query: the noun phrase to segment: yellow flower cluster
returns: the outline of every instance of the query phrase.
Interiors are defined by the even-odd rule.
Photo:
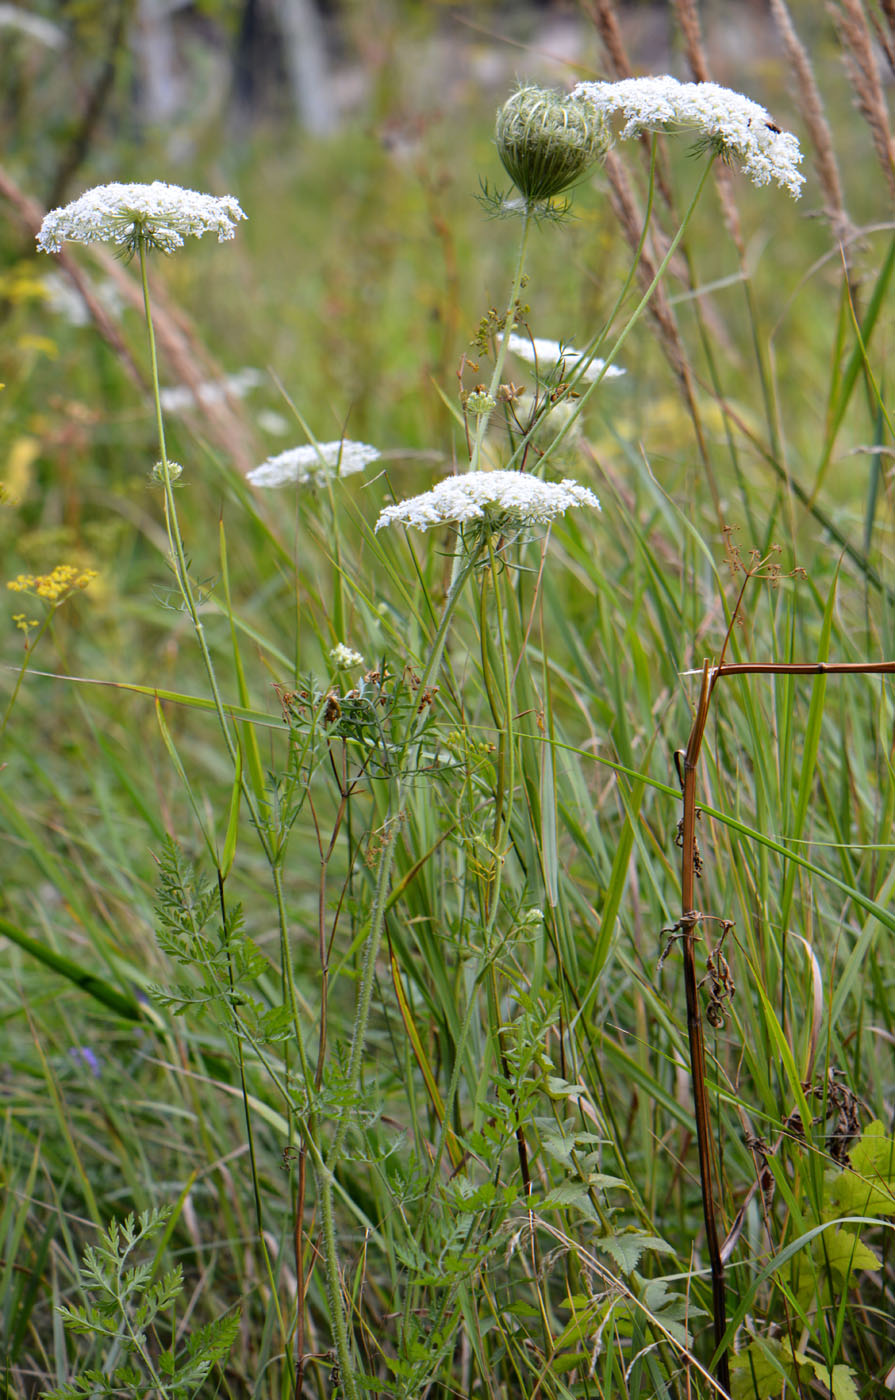
[[[82,570],[71,564],[59,564],[47,575],[30,575],[20,574],[13,580],[7,581],[7,588],[12,591],[22,593],[41,599],[54,606],[64,601],[74,590],[84,590],[97,575],[97,571],[90,569]]]

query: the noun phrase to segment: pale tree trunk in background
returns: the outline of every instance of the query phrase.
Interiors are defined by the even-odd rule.
[[[272,11],[284,43],[284,59],[289,78],[296,113],[303,127],[318,134],[330,130],[336,125],[336,112],[332,97],[323,23],[314,0],[271,0]]]
[[[174,0],[138,0],[134,45],[138,62],[141,87],[141,107],[144,120],[151,123],[164,123],[176,114],[181,100],[181,84],[175,68],[176,52],[172,15],[181,6]]]

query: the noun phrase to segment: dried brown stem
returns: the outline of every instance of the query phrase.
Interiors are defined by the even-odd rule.
[[[703,669],[701,690],[689,739],[680,770],[683,798],[683,813],[681,831],[681,920],[684,975],[687,1009],[687,1025],[703,1212],[712,1283],[713,1336],[716,1350],[720,1347],[726,1328],[726,1298],[725,1275],[715,1206],[715,1169],[710,1112],[705,1070],[705,1048],[699,998],[695,953],[698,927],[702,917],[695,907],[696,828],[696,771],[709,710],[713,681],[710,665],[706,662]],[[714,1377],[726,1392],[731,1392],[728,1357],[725,1351],[718,1357]]]
[[[854,92],[858,108],[870,128],[874,149],[892,195],[895,195],[895,146],[890,129],[886,100],[873,48],[873,39],[860,0],[838,0],[837,5],[827,0],[827,8],[832,17],[842,45],[844,61]]]
[[[837,240],[847,242],[854,231],[845,207],[839,171],[829,126],[827,122],[820,93],[809,57],[796,32],[785,0],[769,0],[771,13],[781,39],[800,101],[800,110],[811,138],[814,151],[814,165],[824,197],[825,212]]]

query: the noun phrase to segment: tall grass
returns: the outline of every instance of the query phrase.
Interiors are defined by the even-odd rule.
[[[884,92],[865,56],[893,41],[885,8],[833,5],[844,70],[830,64],[814,12],[773,2],[802,117],[781,84],[761,99],[802,138],[809,181],[802,205],[749,183],[679,135],[623,144],[574,196],[573,220],[528,231],[524,282],[514,280],[519,230],[470,201],[479,175],[499,184],[489,105],[430,133],[415,168],[354,129],[295,159],[279,149],[217,157],[251,219],[231,246],[198,245],[147,265],[161,376],[195,390],[185,416],[167,415],[161,466],[138,267],[69,247],[62,257],[91,295],[111,277],[127,307],[109,325],[69,327],[45,304],[45,266],[24,252],[4,273],[8,491],[0,514],[9,578],[98,570],[86,587],[9,595],[0,812],[5,840],[0,1295],[8,1396],[85,1395],[688,1396],[883,1395],[892,1384],[895,1341],[892,934],[893,708],[889,675],[785,672],[789,662],[870,663],[893,657],[887,378],[892,263]],[[512,464],[590,485],[602,502],[533,532],[373,529],[380,511],[456,470]],[[384,450],[367,474],[267,492],[246,484],[245,469],[283,446],[347,436]],[[532,334],[615,353],[626,374],[577,399],[498,347],[512,309]],[[201,398],[218,362],[273,369],[246,401]],[[712,79],[696,13],[675,4],[691,73]],[[628,63],[611,4],[592,10],[613,79]],[[533,429],[508,382],[562,401]],[[501,402],[488,419],[463,412],[479,383]],[[700,710],[705,661],[729,663]],[[35,211],[5,174],[24,231]],[[254,424],[260,408],[281,415],[287,435]]]

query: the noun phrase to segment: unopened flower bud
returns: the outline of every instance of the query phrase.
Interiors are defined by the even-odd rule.
[[[465,399],[464,406],[468,414],[472,416],[480,416],[488,413],[496,407],[496,399],[482,386],[471,391]]]
[[[605,156],[609,145],[609,131],[601,114],[591,102],[558,94],[535,86],[522,86],[510,97],[497,114],[496,145],[503,166],[529,204],[545,203],[580,179],[589,167]]]
[[[165,485],[165,463],[158,461],[154,465],[150,474],[150,483],[154,485]],[[178,481],[184,469],[178,462],[168,461],[167,470],[168,479],[172,482]]]

